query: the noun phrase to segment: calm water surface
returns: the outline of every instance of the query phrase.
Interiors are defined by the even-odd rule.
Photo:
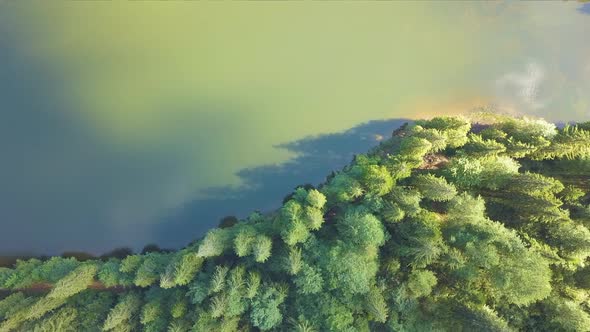
[[[490,106],[510,112],[542,116],[550,120],[581,120],[590,118],[590,17],[588,7],[574,2],[503,3],[463,2],[368,3],[346,2],[85,2],[1,2],[0,12],[0,253],[27,251],[53,253],[74,249],[101,252],[116,246],[140,247],[150,242],[173,247],[183,245],[217,223],[220,217],[230,214],[244,216],[252,210],[272,210],[297,183],[319,183],[328,172],[347,163],[355,152],[363,152],[405,119],[463,112],[475,107]]]

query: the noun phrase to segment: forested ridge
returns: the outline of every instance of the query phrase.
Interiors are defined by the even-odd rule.
[[[297,188],[277,211],[267,214],[254,212],[247,218],[209,231],[204,237],[177,251],[134,254],[125,257],[79,261],[74,258],[31,259],[18,261],[13,268],[0,268],[0,287],[6,293],[0,303],[0,331],[435,331],[590,331],[590,122],[560,127],[542,120],[485,114],[462,117],[442,117],[413,122],[394,131],[392,137],[365,154],[356,156],[349,166],[328,176],[325,183],[315,188],[308,185]]]

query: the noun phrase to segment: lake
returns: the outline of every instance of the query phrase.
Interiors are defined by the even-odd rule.
[[[590,120],[590,11],[587,5],[574,2],[114,2],[83,1],[77,2],[0,2],[0,240],[0,253],[59,253],[70,249],[100,253],[122,245],[138,249],[151,242],[166,247],[179,247],[200,236],[226,215],[246,216],[254,210],[272,211],[297,184],[319,184],[331,170],[340,168],[409,119],[462,112],[484,107],[510,113],[540,116],[553,121]]]

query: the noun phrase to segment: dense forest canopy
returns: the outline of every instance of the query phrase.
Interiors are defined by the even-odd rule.
[[[0,268],[0,286],[4,294],[0,304],[0,331],[448,331],[590,331],[590,122],[558,128],[544,120],[483,114],[471,117],[441,117],[416,122],[395,130],[392,137],[364,155],[357,155],[348,167],[330,175],[320,187],[302,186],[286,197],[282,207],[270,214],[254,213],[244,220],[228,222],[180,250],[172,252],[148,251],[142,254],[79,261],[74,258],[53,257],[46,260],[32,259],[18,261],[13,268]]]

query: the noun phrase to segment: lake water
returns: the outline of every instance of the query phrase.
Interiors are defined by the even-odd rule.
[[[99,253],[120,245],[140,248],[151,241],[167,247],[179,247],[214,226],[223,215],[246,216],[251,210],[272,210],[296,184],[321,182],[325,175],[349,162],[354,153],[365,151],[406,119],[463,112],[478,107],[492,107],[509,113],[539,115],[551,120],[586,120],[590,119],[590,11],[588,5],[572,2],[231,2],[79,2],[1,2],[0,12],[0,253],[16,252],[57,253],[67,250],[82,250]]]

